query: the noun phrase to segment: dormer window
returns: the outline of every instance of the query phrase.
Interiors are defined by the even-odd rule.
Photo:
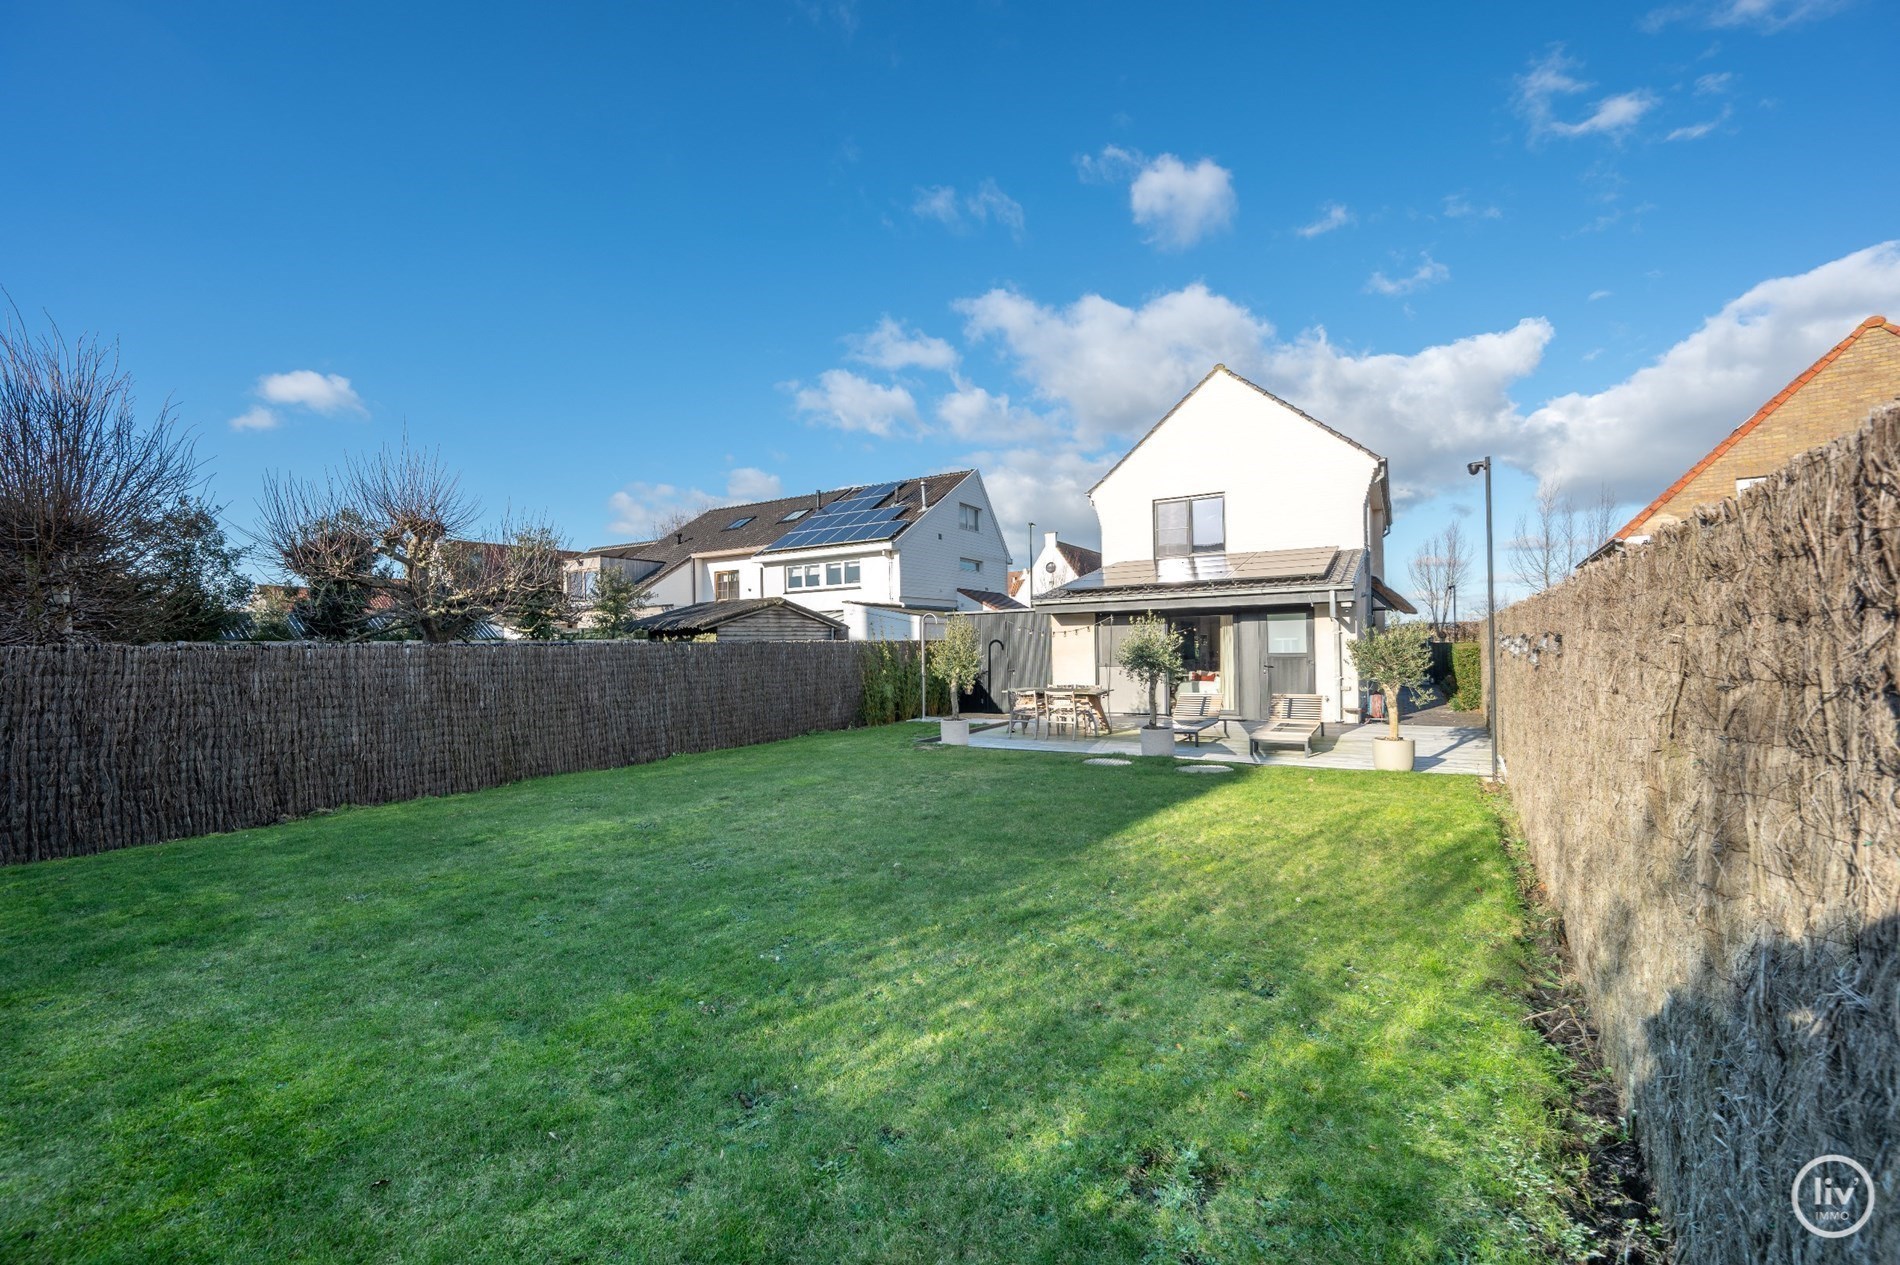
[[[1225,548],[1224,517],[1224,495],[1208,496],[1162,500],[1154,503],[1154,557],[1160,558],[1189,556],[1193,554],[1223,552]]]
[[[754,520],[756,516],[749,515],[740,518],[728,524],[723,530],[730,531],[745,527]]]
[[[811,512],[809,507],[801,507],[792,510],[786,514],[778,521],[781,523],[787,523],[796,521],[806,516]]]

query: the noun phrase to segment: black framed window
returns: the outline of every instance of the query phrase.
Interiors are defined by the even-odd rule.
[[[1179,557],[1197,553],[1225,551],[1224,518],[1224,495],[1158,500],[1154,507],[1154,554],[1156,558]]]

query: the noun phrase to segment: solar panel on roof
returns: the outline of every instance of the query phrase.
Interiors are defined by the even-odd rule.
[[[832,544],[867,542],[891,538],[905,525],[897,517],[906,509],[903,504],[883,504],[902,484],[886,483],[859,489],[817,510],[791,530],[782,535],[762,552],[793,550]]]

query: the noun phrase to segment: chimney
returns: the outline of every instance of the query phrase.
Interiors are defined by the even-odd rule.
[[[1053,572],[1061,565],[1056,558],[1052,556],[1043,573],[1043,591],[1046,592],[1056,586]],[[1038,555],[1039,559],[1043,553],[1053,554],[1057,551],[1058,531],[1052,530],[1045,533],[1045,543]],[[1038,578],[1034,570],[1036,563],[1032,560],[1031,588]]]
[[[919,488],[920,512],[928,510],[929,506],[927,483],[924,479],[919,479]]]

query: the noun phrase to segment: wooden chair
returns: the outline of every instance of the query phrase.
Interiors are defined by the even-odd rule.
[[[1175,697],[1171,718],[1177,740],[1186,736],[1198,748],[1201,734],[1216,724],[1225,724],[1219,714],[1219,695],[1180,693]]]
[[[1256,757],[1261,747],[1300,746],[1309,758],[1312,753],[1312,742],[1315,737],[1324,737],[1321,697],[1311,694],[1278,694],[1271,697],[1268,717],[1264,721],[1246,726],[1250,757]]]
[[[1016,732],[1019,727],[1025,734],[1042,724],[1044,713],[1036,691],[1014,691],[1012,695],[1012,702],[1005,734]]]
[[[1066,726],[1078,737],[1085,723],[1092,731],[1095,727],[1093,709],[1070,691],[1051,691],[1047,696],[1046,723],[1051,734]]]

